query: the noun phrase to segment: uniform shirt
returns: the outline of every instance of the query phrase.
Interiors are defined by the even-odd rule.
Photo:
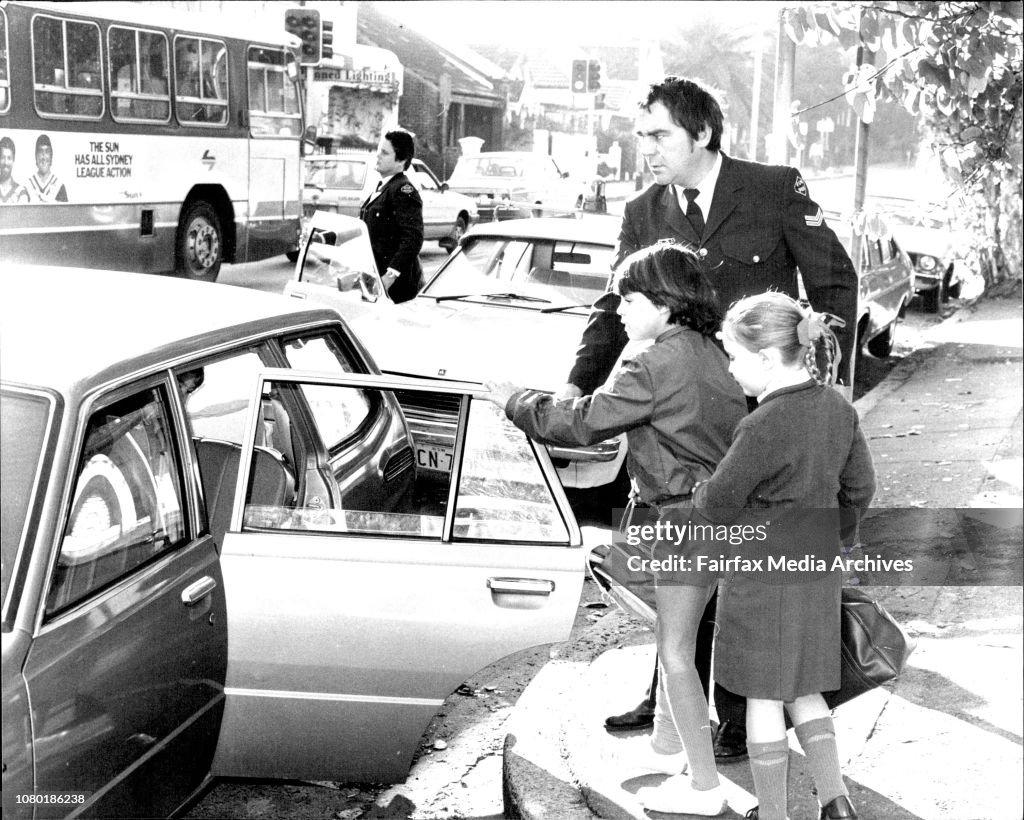
[[[28,190],[23,186],[13,181],[9,191],[6,195],[0,190],[0,203],[5,204],[18,204],[27,203],[31,200]]]
[[[30,177],[28,185],[30,192],[34,200],[41,203],[62,202],[68,202],[65,187],[56,175],[51,173],[45,182],[41,182],[35,174]]]
[[[591,445],[625,431],[628,440],[627,467],[644,502],[658,505],[689,494],[695,482],[709,476],[726,451],[737,423],[747,413],[743,393],[729,374],[727,357],[709,337],[676,325],[659,336],[655,343],[621,364],[608,382],[588,397],[557,401],[548,394],[530,390],[514,394],[506,405],[506,415],[532,438],[543,442],[571,446]]]

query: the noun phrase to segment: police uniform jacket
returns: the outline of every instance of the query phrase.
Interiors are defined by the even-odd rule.
[[[858,288],[857,276],[846,250],[825,221],[820,207],[809,197],[806,184],[796,168],[767,165],[724,156],[703,235],[698,236],[681,209],[672,186],[655,184],[626,204],[615,259],[615,267],[630,254],[665,239],[693,246],[704,260],[708,277],[716,289],[723,314],[737,299],[774,289],[798,297],[797,269],[802,275],[808,299],[815,310],[834,314],[846,321],[846,328],[836,330],[843,356],[839,376],[842,383],[849,384],[849,363],[853,354]],[[568,381],[589,394],[605,380],[628,338],[616,313],[619,297],[610,291],[596,301]]]
[[[412,299],[420,288],[422,270],[418,256],[423,244],[423,225],[422,202],[419,192],[403,173],[398,173],[389,179],[378,193],[370,197],[360,210],[360,218],[366,223],[377,268],[382,276],[390,266],[401,274],[389,291],[390,298],[397,303]]]

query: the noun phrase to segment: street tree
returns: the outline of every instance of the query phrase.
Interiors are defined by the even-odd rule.
[[[876,0],[867,2],[808,3],[784,10],[782,22],[787,34],[798,44],[830,44],[837,40],[844,48],[865,50],[876,55],[873,66],[868,59],[845,76],[846,97],[864,122],[871,122],[878,101],[894,101],[923,118],[925,132],[948,178],[956,184],[966,203],[967,224],[973,229],[976,256],[988,287],[1000,283],[1019,284],[1022,272],[1022,4],[1017,0],[1009,2],[912,2]]]

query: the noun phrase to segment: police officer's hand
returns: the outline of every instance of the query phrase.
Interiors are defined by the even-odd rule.
[[[381,278],[386,290],[390,290],[391,286],[398,280],[400,273],[396,270],[392,268],[388,268]]]

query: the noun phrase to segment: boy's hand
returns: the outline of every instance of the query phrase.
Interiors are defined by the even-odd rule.
[[[521,387],[509,382],[496,382],[487,380],[483,383],[489,392],[486,398],[504,410],[510,398],[515,394],[521,391]]]

